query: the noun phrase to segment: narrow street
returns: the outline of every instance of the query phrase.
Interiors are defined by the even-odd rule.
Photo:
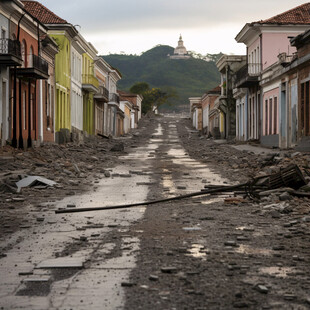
[[[190,127],[190,121],[175,116],[154,118],[144,125],[144,130],[148,133],[149,139],[137,136],[136,143],[126,144],[126,152],[118,157],[117,164],[109,169],[110,178],[96,172],[90,191],[64,197],[56,202],[46,201],[39,210],[33,205],[27,206],[24,219],[36,217],[36,225],[30,225],[1,237],[0,244],[0,309],[153,309],[231,309],[235,308],[258,309],[310,309],[310,257],[309,244],[310,238],[309,219],[310,207],[308,199],[291,198],[286,201],[280,201],[278,196],[265,197],[260,201],[253,201],[248,198],[226,199],[234,194],[209,195],[135,208],[77,213],[55,214],[58,209],[110,206],[172,197],[199,191],[208,185],[233,185],[245,181],[257,171],[266,154],[255,154],[203,139]],[[294,160],[291,154],[280,154],[282,162]]]

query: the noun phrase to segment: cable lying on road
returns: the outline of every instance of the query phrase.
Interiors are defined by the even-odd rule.
[[[244,187],[247,183],[243,184],[241,184],[230,186],[223,186],[218,188],[214,188],[209,190],[205,190],[188,194],[173,197],[162,199],[156,200],[137,203],[128,204],[124,205],[106,206],[102,207],[87,208],[61,209],[55,211],[56,215],[58,213],[70,213],[81,212],[94,211],[103,210],[120,209],[132,207],[145,206],[160,203],[183,199],[192,197],[205,195],[213,193],[228,191]]]
[[[302,186],[307,184],[299,168],[295,165],[291,165],[277,173],[272,174],[268,176],[257,177],[252,180],[245,183],[234,185],[211,185],[209,189],[178,196],[156,200],[122,205],[108,206],[88,208],[82,208],[60,209],[55,211],[55,214],[84,212],[106,210],[130,208],[131,207],[145,206],[188,198],[224,192],[230,192],[238,189],[245,193],[249,198],[259,198],[258,193],[265,190],[275,189],[283,187],[290,187],[295,189],[299,189]]]

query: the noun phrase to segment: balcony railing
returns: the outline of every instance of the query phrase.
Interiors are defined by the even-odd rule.
[[[237,82],[247,77],[248,75],[248,65],[246,65],[244,66],[236,72],[235,77],[236,75],[236,82],[239,83]]]
[[[99,88],[99,82],[97,78],[93,75],[89,74],[83,74],[82,79],[82,84],[92,85],[96,88]]]
[[[0,62],[1,64],[5,64],[9,66],[18,66],[22,65],[21,47],[20,42],[15,40],[7,39],[2,38],[1,40],[0,38]]]
[[[108,89],[103,86],[99,86],[99,91],[95,94],[94,98],[98,100],[99,101],[108,102],[109,98],[109,93]]]
[[[120,103],[120,101],[119,96],[115,93],[110,93],[109,96],[109,101],[112,102]]]
[[[39,56],[35,55],[29,55],[28,58],[28,68],[33,68],[41,71],[47,74],[48,74],[48,62]]]
[[[254,84],[258,82],[258,78],[260,74],[260,64],[248,64],[239,69],[235,74],[235,87],[239,88],[246,87],[244,88],[249,87]]]
[[[17,71],[18,76],[23,77],[38,79],[47,79],[49,75],[48,68],[49,70],[48,62],[44,59],[39,56],[33,54],[29,55],[28,55],[26,63],[25,64],[25,60],[22,64],[22,67],[18,68]]]
[[[252,76],[258,76],[260,74],[261,70],[261,64],[259,63],[251,63],[249,64],[248,65],[248,74]]]
[[[99,90],[100,95],[105,96],[103,97],[109,98],[109,93],[108,89],[103,86],[101,86],[100,85]]]
[[[21,58],[21,46],[19,41],[15,40],[7,39],[2,39],[4,38],[0,39],[0,54],[10,54],[15,56],[19,58]]]

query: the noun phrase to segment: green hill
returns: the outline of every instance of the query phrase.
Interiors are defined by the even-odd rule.
[[[151,87],[170,88],[174,89],[178,97],[170,99],[171,107],[164,107],[164,109],[176,110],[181,110],[188,109],[188,97],[200,96],[206,91],[212,89],[220,83],[220,76],[214,61],[206,61],[201,59],[193,58],[182,60],[169,59],[168,54],[173,54],[174,50],[171,46],[159,45],[143,53],[141,56],[112,54],[102,56],[110,65],[118,69],[122,75],[122,79],[118,83],[119,90],[128,90],[135,82],[147,82]]]

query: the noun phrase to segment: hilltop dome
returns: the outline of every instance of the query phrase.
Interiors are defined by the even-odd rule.
[[[186,59],[190,58],[190,55],[188,55],[187,51],[184,45],[184,43],[182,39],[182,35],[180,35],[178,43],[178,46],[175,48],[174,53],[174,54],[169,57],[172,59]]]

